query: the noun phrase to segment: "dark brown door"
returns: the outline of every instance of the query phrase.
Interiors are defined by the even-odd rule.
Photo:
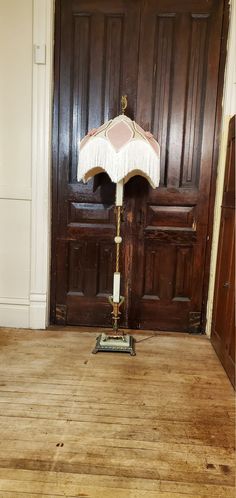
[[[119,114],[121,94],[127,93],[129,97],[128,113],[134,113],[136,106],[136,86],[138,66],[138,48],[140,13],[139,2],[135,0],[128,1],[120,0],[64,0],[56,2],[56,14],[57,18],[56,31],[55,113],[54,134],[55,146],[54,181],[53,261],[52,320],[57,323],[110,326],[111,308],[107,297],[112,294],[114,259],[113,243],[115,232],[113,208],[116,187],[103,175],[97,184],[97,179],[91,181],[86,185],[77,182],[78,141],[92,128],[97,127],[103,122]]]
[[[121,94],[127,94],[129,104],[127,113],[147,130],[151,130],[161,144],[161,186],[154,192],[143,178],[132,179],[126,186],[122,230],[124,239],[123,250],[123,290],[126,300],[123,316],[123,325],[142,329],[183,330],[200,331],[203,291],[204,267],[209,209],[209,196],[211,180],[223,15],[224,0],[177,1],[172,0],[122,1],[63,0],[57,3],[54,146],[54,191],[52,321],[60,323],[110,326],[110,306],[106,303],[112,288],[114,220],[113,214],[114,187],[105,176],[93,181],[85,186],[76,182],[77,142],[89,129],[98,126],[105,120],[118,114]]]
[[[207,238],[209,199],[211,179],[215,118],[222,23],[222,1],[192,1],[150,0],[144,3],[141,20],[140,53],[136,117],[138,122],[147,129],[151,129],[161,145],[161,184],[159,189],[151,190],[137,199],[137,210],[141,213],[137,227],[136,261],[132,281],[134,307],[133,308],[134,326],[142,328],[154,328],[158,327],[162,330],[192,330],[196,332],[201,331],[204,267],[204,262]]]
[[[233,385],[235,386],[235,117],[231,119],[229,127],[228,146],[222,207],[221,222],[217,263],[217,269],[215,289],[211,341]]]

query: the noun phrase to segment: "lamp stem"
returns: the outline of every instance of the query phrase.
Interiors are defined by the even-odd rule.
[[[121,331],[119,329],[120,308],[124,301],[124,297],[120,295],[120,273],[119,269],[120,263],[120,245],[122,241],[121,232],[121,214],[123,202],[123,195],[124,183],[123,180],[116,184],[116,235],[114,239],[116,246],[116,258],[113,285],[113,295],[108,297],[112,308],[113,333],[108,335],[104,333],[100,334],[97,340],[93,353],[97,353],[98,351],[123,352],[130,353],[133,357],[135,354],[135,345],[134,347],[135,340],[132,336]]]
[[[123,181],[121,181],[116,184],[116,235],[114,241],[116,245],[116,254],[115,269],[113,281],[113,296],[109,300],[112,305],[113,309],[112,313],[113,323],[113,328],[117,334],[118,332],[118,323],[120,315],[120,307],[124,300],[124,299],[120,294],[120,245],[122,241],[121,234],[120,236],[121,230],[121,213],[123,202]]]
[[[119,237],[120,239],[120,233],[121,215],[121,206],[118,206],[117,209],[117,226],[116,237]],[[120,250],[120,242],[116,242],[116,272],[119,272],[119,268]]]

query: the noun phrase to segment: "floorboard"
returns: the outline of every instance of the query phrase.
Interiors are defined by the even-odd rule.
[[[0,333],[0,498],[37,498],[41,497],[98,498],[233,498],[235,494],[234,431],[234,391],[208,339],[203,336],[192,336],[185,334],[135,334],[137,357],[121,354],[99,353],[95,355],[91,354],[95,341],[96,333],[72,328],[43,331],[33,331],[1,328]]]

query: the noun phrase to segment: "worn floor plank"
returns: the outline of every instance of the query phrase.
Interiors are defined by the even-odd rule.
[[[97,498],[231,498],[235,497],[234,482],[234,392],[207,338],[190,336],[186,334],[137,334],[137,357],[115,354],[91,354],[96,334],[87,330],[82,333],[74,329],[50,330],[46,332],[0,329],[0,498],[78,497]]]

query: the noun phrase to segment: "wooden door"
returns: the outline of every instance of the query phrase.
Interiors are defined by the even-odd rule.
[[[109,326],[111,322],[111,308],[107,297],[112,294],[112,289],[114,262],[114,242],[115,229],[113,207],[115,196],[115,187],[104,174],[98,179],[92,180],[86,185],[77,182],[78,143],[88,130],[119,114],[121,95],[127,93],[129,97],[128,112],[132,115],[136,108],[136,85],[138,65],[138,43],[140,14],[139,1],[112,0],[64,0],[56,2],[56,50],[54,140],[54,189],[53,254],[52,321],[58,323]]]
[[[211,341],[233,385],[235,386],[235,117],[233,117],[230,122],[229,128],[227,156],[223,198],[217,263],[217,272],[216,276],[214,300]]]
[[[153,190],[149,189],[137,198],[136,207],[139,221],[136,226],[136,248],[133,278],[131,286],[133,290],[132,325],[137,328],[169,330],[188,330],[200,333],[202,324],[203,283],[205,255],[208,231],[209,201],[211,178],[216,109],[217,89],[219,68],[223,2],[217,1],[194,1],[151,0],[144,2],[141,20],[139,68],[136,119],[146,129],[151,129],[161,146],[161,181],[160,188]]]
[[[112,290],[114,219],[112,206],[114,201],[114,187],[103,174],[97,184],[94,179],[85,186],[76,182],[77,142],[89,129],[100,125],[103,121],[118,114],[121,94],[127,94],[129,103],[127,114],[147,130],[151,130],[161,144],[161,186],[154,192],[143,178],[132,179],[125,188],[125,205],[122,225],[123,243],[123,293],[126,299],[123,314],[123,326],[145,329],[180,330],[201,331],[204,267],[207,236],[212,165],[224,4],[223,0],[176,0],[116,0],[112,2],[104,0],[62,0],[57,2],[54,138],[54,176],[52,321],[58,323],[110,326],[110,310],[107,299]]]

